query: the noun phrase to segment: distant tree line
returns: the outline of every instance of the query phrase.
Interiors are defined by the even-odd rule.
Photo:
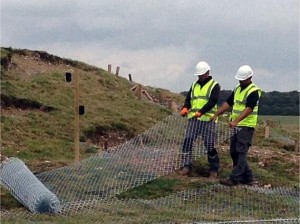
[[[283,115],[299,116],[299,98],[300,94],[298,91],[284,92],[273,91],[271,92],[263,92],[260,101],[259,114],[262,115]],[[228,98],[232,91],[230,90],[221,90],[220,97],[218,101],[218,105],[220,106]],[[182,92],[183,95],[186,96],[188,92]]]

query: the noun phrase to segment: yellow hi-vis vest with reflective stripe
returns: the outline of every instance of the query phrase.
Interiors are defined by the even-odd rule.
[[[188,117],[186,118],[190,119],[194,117],[196,112],[200,110],[208,101],[212,90],[217,84],[213,79],[209,80],[202,88],[196,81],[192,84],[191,97],[191,109],[189,110]],[[214,114],[217,110],[217,105],[215,105],[212,109],[201,116],[198,120],[205,121],[209,121],[210,119]]]
[[[231,120],[234,120],[245,110],[247,97],[253,92],[258,90],[259,98],[261,95],[261,89],[254,84],[253,83],[241,91],[240,85],[235,88],[234,93],[234,104],[232,109]],[[255,127],[257,123],[258,111],[258,101],[252,112],[245,118],[236,125],[238,126]]]

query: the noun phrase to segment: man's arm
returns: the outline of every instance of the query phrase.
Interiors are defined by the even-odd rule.
[[[215,114],[215,116],[218,116],[222,114],[227,111],[227,110],[231,108],[231,106],[226,102],[224,102]]]
[[[259,96],[258,91],[254,91],[247,97],[246,102],[246,107],[242,112],[235,120],[230,122],[229,125],[232,128],[236,126],[237,126],[238,123],[244,119],[250,114],[251,114],[255,106],[256,106],[259,99]]]
[[[237,126],[237,124],[245,118],[250,114],[251,114],[253,110],[250,107],[246,107],[240,115],[234,120],[229,123],[229,127],[233,128]]]
[[[234,92],[232,92],[230,96],[228,98],[221,106],[213,116],[210,120],[213,121],[215,121],[217,117],[225,112],[229,109],[230,109],[233,104],[233,102]]]

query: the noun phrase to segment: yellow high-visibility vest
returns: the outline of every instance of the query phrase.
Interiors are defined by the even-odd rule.
[[[191,108],[189,111],[187,118],[190,119],[194,117],[196,112],[200,110],[208,101],[210,97],[212,89],[218,84],[217,82],[212,79],[206,83],[203,87],[195,81],[192,85],[191,96]],[[198,119],[202,121],[209,121],[210,119],[214,114],[217,110],[217,105],[215,105],[212,109],[204,114],[199,118]]]
[[[252,83],[243,90],[242,91],[240,85],[237,86],[234,91],[234,104],[232,109],[231,120],[234,120],[245,110],[247,97],[253,92],[258,90],[259,98],[261,95],[261,89],[254,84]],[[250,114],[245,118],[236,125],[238,126],[255,127],[257,123],[258,111],[258,101],[251,114]]]

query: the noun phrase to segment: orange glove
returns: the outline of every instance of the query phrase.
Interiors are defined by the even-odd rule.
[[[188,109],[186,108],[182,108],[181,112],[180,113],[181,116],[183,117],[187,115],[188,111]]]
[[[200,113],[199,111],[195,113],[195,117],[198,118],[202,116],[201,111]]]

